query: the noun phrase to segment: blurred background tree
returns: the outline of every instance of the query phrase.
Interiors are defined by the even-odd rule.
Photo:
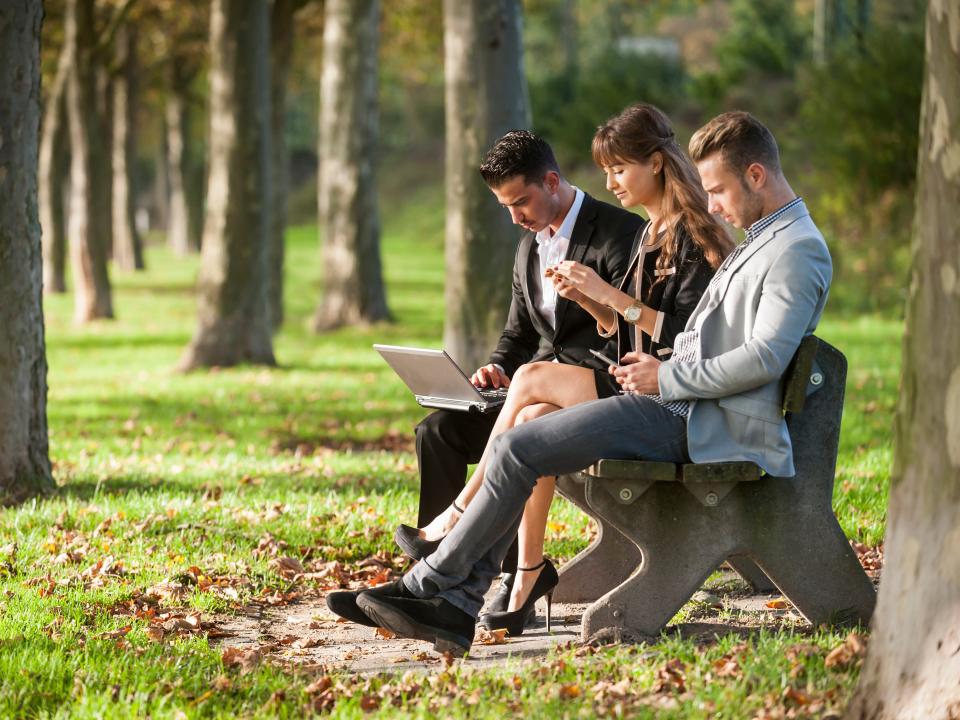
[[[923,36],[921,0],[662,0],[640,3],[612,0],[522,0],[522,66],[529,94],[531,126],[553,144],[564,169],[583,189],[606,196],[588,153],[595,127],[628,104],[642,99],[660,105],[673,119],[681,140],[716,112],[739,107],[755,113],[775,130],[791,178],[826,234],[837,265],[832,304],[844,310],[900,314],[903,303],[913,202]],[[179,254],[199,251],[204,218],[209,149],[209,1],[184,5],[161,0],[49,0],[42,47],[44,115],[39,174],[46,291],[65,289],[65,244],[72,241],[83,273],[77,276],[78,320],[111,314],[108,263],[120,269],[131,265],[123,228],[151,243],[165,239]],[[444,6],[434,0],[393,0],[383,5],[379,23],[378,132],[371,162],[379,168],[376,196],[391,201],[425,193],[441,202],[445,180]],[[321,0],[271,0],[272,189],[268,271],[270,326],[276,331],[283,319],[282,280],[284,226],[318,223],[319,117],[325,3]],[[68,139],[70,70],[79,70],[89,111],[73,144]],[[88,222],[98,242],[81,241],[80,203],[67,166],[90,169]],[[65,18],[78,3],[90,13],[89,50],[66,44]],[[92,142],[99,161],[87,165],[71,146]],[[129,187],[130,205],[110,186],[118,170]],[[109,222],[107,199],[120,204],[120,224]],[[483,149],[473,147],[462,160],[472,168],[479,163]],[[67,52],[88,53],[90,62],[68,62]],[[119,108],[128,86],[135,88],[125,109]],[[120,44],[135,29],[129,54]],[[62,202],[72,191],[74,204]]]

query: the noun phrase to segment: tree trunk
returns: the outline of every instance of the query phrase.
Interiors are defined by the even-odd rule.
[[[135,105],[136,101],[136,29],[125,22],[117,31],[115,38],[118,75],[114,83],[112,143],[113,165],[112,193],[113,199],[112,214],[114,261],[119,269],[127,271],[144,269],[142,245],[135,223],[135,208],[136,190],[134,168],[136,153]]]
[[[98,170],[106,161],[97,114],[97,89],[93,53],[94,36],[93,21],[93,0],[67,0],[65,19],[65,40],[72,70],[68,78],[68,108],[71,154],[71,195],[68,231],[75,300],[74,320],[80,324],[94,319],[114,317],[106,258],[106,225],[104,221],[105,187],[97,180],[102,178]]]
[[[462,366],[473,369],[484,362],[502,331],[511,294],[510,275],[518,234],[509,217],[483,182],[478,170],[479,161],[497,138],[509,130],[530,127],[530,110],[522,58],[521,10],[518,0],[444,0],[446,144],[446,315],[443,346]]]
[[[269,14],[266,0],[214,0],[211,13],[210,163],[207,218],[204,232],[199,287],[199,326],[180,366],[187,370],[201,366],[226,366],[247,362],[275,365],[267,308],[267,243],[270,224],[271,189],[270,174]]]
[[[91,42],[96,88],[96,107],[95,116],[100,135],[101,157],[95,157],[94,168],[94,179],[95,190],[98,196],[98,215],[96,223],[102,236],[108,260],[113,257],[113,165],[113,136],[114,80],[111,69],[103,63],[96,50],[97,40],[95,35]],[[95,8],[97,0],[93,0],[92,4]],[[93,27],[97,27],[95,18]]]
[[[282,324],[284,315],[283,299],[284,236],[286,224],[286,208],[289,167],[289,154],[285,141],[286,89],[290,67],[293,41],[293,22],[296,5],[295,0],[273,0],[271,19],[271,78],[272,138],[273,143],[272,164],[273,198],[272,215],[268,254],[268,289],[269,317],[272,330],[276,332]]]
[[[166,110],[161,125],[161,137],[157,145],[154,157],[154,178],[151,190],[152,200],[151,204],[153,211],[150,220],[150,228],[169,231],[169,206],[170,200],[168,130],[166,126]]]
[[[896,443],[885,551],[886,558],[868,654],[848,717],[859,719],[936,720],[960,717],[960,482],[960,123],[960,11],[955,3],[932,0],[927,13],[927,67],[922,103],[916,217],[912,252],[913,268],[906,315],[901,392],[894,431]]]
[[[319,155],[320,159],[319,204],[320,225],[323,239],[324,291],[314,319],[314,330],[321,331],[342,326],[390,319],[382,277],[379,243],[380,235],[375,172],[377,129],[379,0],[327,0],[325,7],[323,65],[321,84]]]
[[[178,62],[173,62],[169,67],[170,79],[165,108],[167,159],[169,191],[168,243],[175,253],[182,256],[200,250],[200,219],[191,215],[191,197],[196,189],[192,187],[191,174],[194,169],[195,160],[190,133],[189,85],[193,74],[184,73]]]
[[[50,89],[43,117],[41,142],[39,156],[39,196],[40,218],[43,240],[43,292],[60,294],[66,291],[65,273],[66,261],[66,246],[64,206],[64,194],[67,187],[66,178],[68,170],[68,131],[66,109],[66,90],[70,67],[65,46],[60,53],[55,79]]]
[[[4,99],[0,106],[0,502],[8,504],[53,487],[48,451],[46,363],[42,303],[42,256],[37,177],[40,106],[40,31],[43,12],[41,0],[32,0],[0,5],[0,96]]]

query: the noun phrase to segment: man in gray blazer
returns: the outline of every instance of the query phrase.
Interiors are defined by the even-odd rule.
[[[512,429],[494,441],[483,487],[437,550],[394,583],[361,593],[356,603],[371,620],[401,636],[432,641],[435,648],[461,654],[470,647],[483,598],[518,527],[524,505],[538,477],[576,472],[603,457],[679,462],[753,461],[773,476],[792,476],[794,471],[790,438],[780,408],[783,375],[802,338],[814,331],[826,301],[832,272],[829,253],[820,232],[782,174],[776,142],[768,129],[746,112],[719,115],[697,132],[690,142],[690,153],[699,170],[711,211],[746,231],[746,238],[724,262],[676,342],[673,356],[666,363],[642,354],[628,354],[614,371],[626,394],[568,408]]]

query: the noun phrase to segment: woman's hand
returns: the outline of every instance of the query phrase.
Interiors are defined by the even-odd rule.
[[[551,278],[555,289],[558,295],[568,300],[582,305],[585,299],[584,294],[579,290],[567,279],[563,276],[556,273],[551,273],[549,267],[547,273],[547,277]]]
[[[633,351],[625,354],[622,359],[620,367],[614,367],[612,373],[624,391],[648,394],[659,394],[658,368],[661,362],[650,355]]]
[[[609,291],[613,290],[612,286],[601,279],[593,269],[575,261],[563,261],[548,270],[548,275],[562,277],[565,285],[580,292],[584,296],[603,305],[609,304],[606,301]]]

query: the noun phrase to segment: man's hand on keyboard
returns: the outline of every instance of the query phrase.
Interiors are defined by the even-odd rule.
[[[476,386],[482,388],[494,387],[493,388],[509,387],[510,383],[510,379],[498,366],[489,364],[477,369],[471,378],[471,382]]]

